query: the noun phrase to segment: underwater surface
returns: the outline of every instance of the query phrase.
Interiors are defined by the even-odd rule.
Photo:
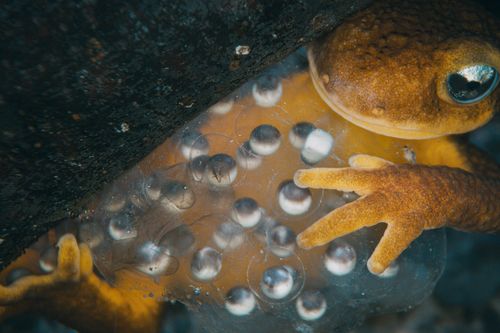
[[[412,309],[432,292],[444,268],[446,253],[445,230],[426,231],[381,275],[372,275],[365,265],[384,229],[383,225],[363,229],[318,248],[306,251],[295,246],[295,236],[313,221],[330,211],[356,199],[356,194],[324,190],[310,190],[297,187],[292,180],[294,170],[316,166],[346,166],[341,150],[346,131],[329,110],[316,110],[316,118],[302,121],[278,102],[287,92],[289,76],[304,70],[306,62],[303,49],[256,79],[251,81],[183,127],[165,145],[169,154],[167,167],[155,167],[165,156],[154,156],[150,162],[134,168],[106,189],[96,202],[95,212],[76,230],[71,222],[64,224],[57,233],[74,232],[91,247],[98,272],[113,286],[120,272],[131,271],[138,275],[135,288],[144,288],[144,294],[164,302],[180,301],[174,306],[180,317],[167,322],[162,332],[188,332],[254,331],[257,322],[261,332],[291,331],[304,332],[346,330],[362,322],[367,316]],[[37,243],[40,254],[39,266],[42,273],[54,270],[57,255],[52,241]],[[67,331],[50,322],[36,319],[26,332]],[[418,159],[397,146],[391,146],[396,158]],[[169,286],[168,290],[150,290],[140,280],[151,280],[159,286]],[[475,140],[485,145],[490,141],[491,130],[484,134],[474,134]],[[15,325],[7,322],[4,331]],[[220,134],[216,129],[225,124]]]
[[[251,81],[183,127],[167,142],[169,167],[157,162],[157,155],[147,167],[136,167],[107,188],[96,200],[95,211],[78,229],[69,221],[57,233],[72,231],[92,247],[97,272],[111,284],[116,284],[122,271],[137,273],[137,288],[144,288],[144,293],[166,303],[173,314],[161,332],[213,332],[230,331],[253,332],[257,322],[261,332],[291,331],[302,332],[324,331],[385,332],[400,329],[410,332],[462,332],[490,332],[500,326],[499,263],[495,255],[500,249],[500,240],[494,236],[474,235],[442,230],[425,232],[387,271],[377,276],[367,270],[366,263],[384,229],[382,225],[361,230],[308,252],[295,246],[295,236],[313,221],[330,211],[356,199],[353,193],[298,188],[292,181],[294,170],[313,166],[336,167],[348,164],[341,148],[345,131],[326,110],[314,110],[315,119],[298,119],[286,107],[276,105],[287,92],[287,77],[305,69],[306,63],[303,50]],[[1,332],[74,332],[58,324],[35,316],[23,316],[1,324]],[[498,118],[470,135],[471,142],[492,152],[500,162],[500,122]],[[40,272],[52,272],[57,258],[54,241],[38,242]],[[419,160],[400,147],[393,146],[395,159]],[[149,284],[141,284],[141,279],[152,281],[159,286],[170,285],[168,291],[146,289]],[[353,329],[368,317],[405,310],[404,314],[379,316],[360,327]],[[419,306],[433,291],[438,286],[433,296]],[[447,255],[446,233],[450,244]],[[216,126],[225,126],[220,134]],[[255,110],[263,113],[256,117]]]

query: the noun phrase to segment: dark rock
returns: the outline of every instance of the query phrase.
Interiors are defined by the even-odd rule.
[[[0,268],[7,264],[57,221],[78,214],[86,199],[150,152],[184,123],[269,65],[278,61],[300,46],[337,25],[348,15],[366,4],[370,0],[320,0],[302,1],[204,0],[98,1],[16,1],[4,2],[0,8],[0,184]]]

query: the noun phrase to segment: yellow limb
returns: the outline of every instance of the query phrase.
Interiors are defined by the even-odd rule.
[[[0,319],[21,311],[34,311],[55,319],[70,327],[82,332],[110,332],[115,331],[138,332],[157,332],[160,318],[160,304],[153,299],[144,297],[141,293],[132,291],[124,291],[112,287],[98,277],[93,272],[93,263],[90,250],[86,244],[78,245],[73,235],[67,234],[61,238],[58,244],[59,248],[58,263],[57,267],[51,274],[38,276],[29,276],[21,278],[9,286],[0,286]]]
[[[383,222],[388,225],[386,231],[368,262],[369,271],[377,274],[381,273],[420,235],[423,230],[448,226],[467,231],[500,231],[500,205],[498,201],[500,194],[500,183],[495,179],[478,176],[461,169],[438,166],[412,165],[408,164],[396,165],[380,158],[366,155],[358,155],[350,158],[351,167],[341,168],[319,168],[296,171],[294,179],[298,186],[356,192],[362,197],[331,212],[317,221],[300,234],[297,239],[299,246],[309,248],[322,245],[334,239],[362,228]]]

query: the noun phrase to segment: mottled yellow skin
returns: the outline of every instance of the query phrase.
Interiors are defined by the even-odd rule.
[[[314,43],[309,51],[311,73],[319,93],[331,108],[356,125],[384,135],[413,139],[431,138],[471,131],[489,120],[498,104],[500,93],[498,89],[482,101],[465,106],[453,102],[448,95],[445,82],[448,75],[470,65],[486,64],[500,69],[500,23],[474,3],[451,1],[405,1],[391,0],[377,2],[367,10],[360,12],[337,28],[334,33]]]
[[[119,332],[157,332],[160,308],[157,302],[151,298],[144,297],[142,293],[132,289],[113,288],[93,273],[93,262],[91,252],[86,244],[78,245],[73,235],[68,234],[60,238],[57,267],[55,271],[47,275],[28,276],[18,280],[8,287],[0,286],[0,319],[24,311],[31,311],[40,313],[56,319],[82,332],[111,332],[115,330]],[[30,267],[21,257],[21,262],[14,262],[7,270],[20,265]]]
[[[388,224],[386,232],[367,265],[372,272],[380,274],[423,230],[447,226],[472,231],[500,231],[500,170],[494,163],[488,162],[475,150],[456,141],[450,134],[463,133],[478,127],[489,119],[499,104],[500,94],[499,88],[481,102],[463,106],[450,101],[442,84],[448,71],[479,62],[500,68],[498,44],[498,23],[476,8],[450,1],[381,1],[358,14],[310,48],[311,73],[296,73],[283,81],[283,95],[277,106],[265,110],[253,104],[249,96],[237,102],[230,113],[221,117],[213,116],[199,129],[204,133],[222,132],[231,138],[246,135],[270,111],[285,112],[290,122],[309,121],[326,117],[333,120],[336,144],[333,152],[339,159],[338,168],[300,170],[295,175],[295,183],[314,188],[327,188],[357,192],[361,198],[333,211],[301,233],[297,241],[303,248],[312,248],[363,227],[383,222]],[[160,324],[161,304],[146,294],[151,291],[157,295],[188,287],[187,279],[165,277],[158,284],[129,270],[117,271],[114,287],[101,280],[92,270],[92,259],[88,246],[76,243],[74,236],[64,236],[59,242],[58,270],[48,275],[24,277],[7,287],[0,286],[0,319],[24,311],[36,311],[55,318],[83,332],[155,332]],[[175,163],[175,141],[168,140],[140,163],[138,167],[146,174]],[[31,267],[38,256],[29,251],[0,274],[2,280],[14,267]],[[417,164],[408,164],[404,157],[405,148],[415,152]],[[277,119],[271,123],[281,131],[285,126]],[[238,123],[248,127],[239,132],[231,124]],[[237,121],[244,110],[247,116],[244,122]],[[269,170],[263,170],[262,178],[267,179]],[[290,177],[297,170],[289,169]]]
[[[469,104],[458,104],[447,94],[446,79],[448,75],[468,66],[479,64],[500,68],[500,24],[485,12],[477,9],[477,4],[451,1],[380,1],[367,10],[360,12],[324,39],[316,42],[309,50],[310,74],[319,94],[332,109],[349,121],[370,131],[384,135],[406,139],[442,138],[451,144],[437,155],[433,150],[435,144],[431,141],[422,142],[425,151],[433,153],[417,160],[421,165],[397,166],[376,158],[353,156],[347,169],[322,169],[299,171],[295,177],[296,183],[304,186],[354,191],[362,196],[359,200],[334,211],[299,235],[298,244],[305,248],[321,245],[335,238],[381,221],[388,224],[386,232],[368,263],[368,268],[374,273],[380,273],[424,230],[447,226],[470,231],[500,231],[500,168],[490,162],[476,160],[472,164],[464,150],[446,136],[470,131],[482,125],[492,117],[500,102],[500,89],[496,89],[480,101]],[[439,165],[454,166],[464,170],[441,167],[431,168],[422,165]],[[477,171],[467,174],[462,170]],[[488,169],[488,176],[481,170]]]

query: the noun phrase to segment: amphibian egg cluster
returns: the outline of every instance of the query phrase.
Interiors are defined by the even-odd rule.
[[[301,188],[292,181],[296,170],[313,166],[346,166],[345,137],[350,128],[340,124],[333,114],[322,105],[288,94],[289,85],[283,74],[292,75],[297,68],[282,65],[215,105],[176,133],[159,151],[151,163],[131,171],[110,187],[102,198],[92,221],[80,226],[80,232],[91,245],[97,268],[105,278],[112,282],[123,271],[133,272],[138,278],[153,279],[164,291],[158,298],[179,300],[191,307],[194,323],[214,332],[227,331],[252,332],[257,322],[261,332],[273,332],[277,330],[310,332],[339,327],[374,313],[405,308],[418,302],[431,291],[443,267],[444,249],[442,231],[427,232],[417,241],[383,274],[376,276],[367,271],[366,262],[384,229],[382,224],[350,234],[321,247],[306,251],[296,245],[296,236],[319,217],[356,199],[352,193]],[[49,270],[51,260],[45,258],[39,263]],[[313,89],[305,80],[302,90]],[[395,157],[402,148],[392,147]]]

